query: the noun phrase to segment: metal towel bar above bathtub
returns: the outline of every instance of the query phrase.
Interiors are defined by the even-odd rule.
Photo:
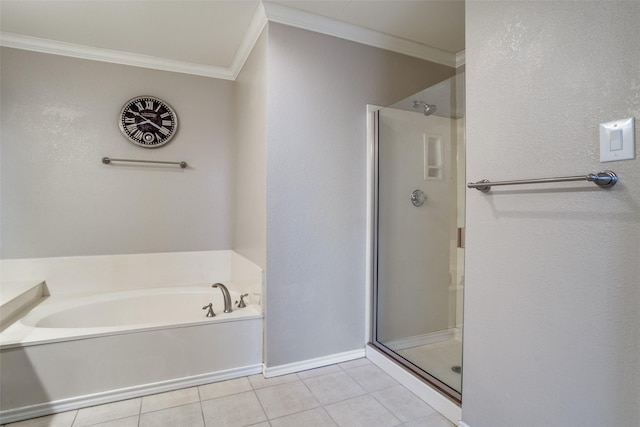
[[[182,168],[186,168],[188,166],[187,162],[183,161],[178,162],[162,161],[143,160],[127,159],[120,159],[105,157],[102,158],[102,163],[109,164],[114,161],[117,162],[127,162],[140,163],[163,164],[167,164],[178,165]]]
[[[558,177],[534,179],[503,181],[492,182],[488,180],[482,180],[475,183],[468,183],[467,188],[474,188],[482,192],[486,193],[490,191],[492,186],[507,185],[535,184],[561,182],[576,181],[586,181],[593,182],[601,188],[609,188],[614,186],[618,181],[618,176],[612,171],[607,170],[594,174],[590,174],[578,176]]]

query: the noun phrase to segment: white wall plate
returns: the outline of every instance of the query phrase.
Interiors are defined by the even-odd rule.
[[[635,159],[634,123],[634,118],[631,117],[623,119],[600,124],[600,162],[607,162],[631,159]]]

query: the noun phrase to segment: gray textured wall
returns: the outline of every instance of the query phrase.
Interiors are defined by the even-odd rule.
[[[16,258],[230,249],[233,237],[232,114],[232,82],[213,79],[2,48],[1,102],[2,114],[2,195],[1,205],[2,258]],[[179,130],[171,142],[157,149],[145,149],[128,142],[118,129],[118,116],[124,103],[137,95],[155,95],[176,108],[179,119]],[[103,156],[189,162],[189,168],[130,165],[103,165],[100,160]]]
[[[267,101],[267,42],[268,32],[267,25],[234,83],[234,110],[235,114],[234,169],[235,185],[234,198],[234,249],[264,269],[266,265],[266,185]]]
[[[366,199],[366,104],[389,105],[454,74],[452,68],[323,35],[276,24],[270,24],[268,52],[267,226],[266,364],[271,367],[362,348],[364,343]]]
[[[640,159],[600,164],[598,123],[635,115],[637,142],[640,113],[640,2],[466,2],[467,131],[468,181],[515,179],[583,174],[609,168],[619,174],[620,184],[607,191],[586,183],[566,183],[547,186],[493,189],[490,194],[467,190],[467,235],[464,348],[463,420],[472,427],[607,426],[640,426]]]

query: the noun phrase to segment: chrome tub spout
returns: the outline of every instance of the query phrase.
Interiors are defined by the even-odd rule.
[[[224,300],[224,313],[228,313],[232,312],[231,299],[229,292],[227,288],[224,284],[220,283],[217,283],[212,285],[213,288],[219,288],[222,292]]]

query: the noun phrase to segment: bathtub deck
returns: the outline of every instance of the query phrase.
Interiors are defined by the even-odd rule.
[[[17,319],[27,310],[41,302],[48,296],[48,291],[44,280],[39,281],[34,281],[4,282],[0,283],[0,331],[6,328]]]

